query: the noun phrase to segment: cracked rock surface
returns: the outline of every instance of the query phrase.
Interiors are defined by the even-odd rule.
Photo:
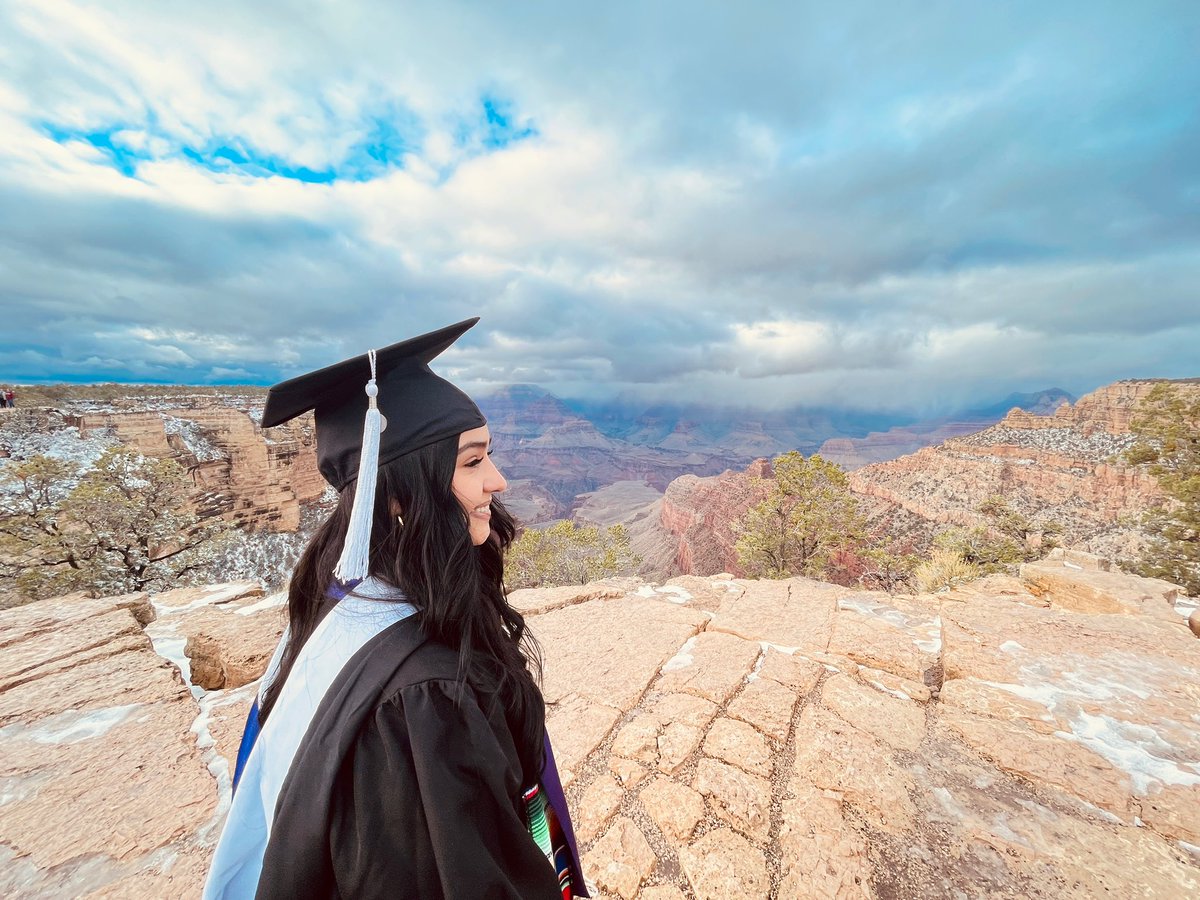
[[[789,898],[1198,896],[1200,885],[1200,643],[1185,622],[1195,603],[1098,561],[1059,554],[1030,569],[1026,580],[991,577],[948,594],[898,597],[801,580],[761,581],[687,577],[659,586],[628,579],[514,595],[544,649],[548,723],[579,834],[586,875],[603,898]],[[279,616],[273,604],[225,586],[171,598],[49,601],[0,614],[0,892],[7,896],[198,896],[227,786],[220,781],[255,685],[213,692],[183,682],[169,648],[200,629],[219,640],[221,615]],[[275,643],[266,624],[242,629],[251,642]],[[239,666],[264,649],[238,645]],[[215,748],[196,741],[199,724]]]

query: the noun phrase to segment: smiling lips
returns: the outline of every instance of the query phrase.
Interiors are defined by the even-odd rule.
[[[490,520],[491,513],[490,506],[490,500],[488,503],[474,508],[472,511],[473,516],[486,520]]]

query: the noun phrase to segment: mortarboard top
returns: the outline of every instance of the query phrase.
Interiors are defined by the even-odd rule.
[[[440,440],[483,425],[486,420],[474,402],[462,391],[430,370],[428,364],[479,321],[475,317],[374,351],[378,409],[386,422],[379,436],[379,464]],[[339,491],[357,477],[362,452],[364,419],[370,405],[364,389],[373,374],[369,353],[273,385],[269,390],[261,426],[275,426],[315,409],[318,467],[325,479]]]

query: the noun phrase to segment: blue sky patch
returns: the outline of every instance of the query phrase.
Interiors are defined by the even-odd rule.
[[[183,158],[209,171],[225,173],[233,172],[259,178],[280,177],[307,183],[328,184],[341,180],[359,182],[369,181],[404,167],[405,156],[419,150],[425,129],[413,114],[393,106],[384,112],[368,118],[363,139],[351,146],[340,161],[322,168],[297,165],[282,156],[263,153],[242,141],[229,137],[215,139],[202,146],[186,146],[156,128],[153,122],[132,126],[123,124],[96,130],[69,129],[43,122],[43,130],[59,144],[81,141],[101,151],[113,168],[130,178],[136,178],[140,163],[162,158]],[[120,137],[127,131],[145,134],[171,148],[165,153],[156,154],[132,147]]]

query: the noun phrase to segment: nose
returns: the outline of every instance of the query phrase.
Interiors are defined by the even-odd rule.
[[[507,489],[507,482],[497,466],[492,462],[490,457],[488,457],[488,462],[491,468],[491,472],[489,476],[485,481],[484,489],[492,493],[500,493]]]

